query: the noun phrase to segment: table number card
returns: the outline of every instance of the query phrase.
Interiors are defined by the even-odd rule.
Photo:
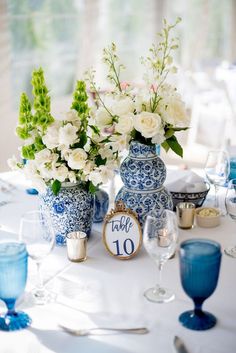
[[[110,213],[106,216],[103,229],[103,241],[106,248],[109,253],[119,259],[128,259],[136,255],[140,249],[142,242],[142,231],[136,213],[129,209],[127,209],[122,201],[118,201],[115,205],[115,210],[112,209]]]

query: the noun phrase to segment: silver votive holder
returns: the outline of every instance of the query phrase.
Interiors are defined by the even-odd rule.
[[[67,255],[69,260],[73,262],[81,262],[86,260],[87,256],[87,234],[81,231],[75,231],[77,232],[72,232],[68,233],[66,237],[67,249]]]
[[[176,211],[178,223],[179,228],[186,229],[190,229],[193,227],[194,223],[195,208],[195,204],[190,202],[179,202],[176,207]]]

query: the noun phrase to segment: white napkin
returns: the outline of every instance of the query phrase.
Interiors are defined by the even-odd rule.
[[[165,185],[169,191],[176,192],[185,192],[189,193],[196,192],[202,192],[207,190],[207,187],[204,181],[204,179],[192,171],[190,170],[172,170],[168,171],[167,179]]]

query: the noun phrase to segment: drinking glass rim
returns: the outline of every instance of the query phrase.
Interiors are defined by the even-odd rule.
[[[200,254],[199,253],[199,257],[201,257],[201,260],[204,261],[204,258],[208,260],[218,258],[220,255],[221,257],[221,246],[217,241],[209,239],[204,238],[195,238],[191,239],[188,239],[180,243],[180,253],[182,249],[183,251],[186,244],[189,244],[197,242],[213,245],[216,249],[217,250],[215,253],[206,255]],[[189,258],[194,259],[194,257],[190,255],[185,256],[189,259]]]
[[[19,251],[14,254],[8,254],[6,253],[1,255],[0,258],[0,263],[18,260],[25,257],[26,256],[28,256],[28,254],[25,243],[19,240],[11,240],[9,241],[5,239],[0,241],[0,247],[4,244],[10,244],[8,245],[15,244],[19,245]]]

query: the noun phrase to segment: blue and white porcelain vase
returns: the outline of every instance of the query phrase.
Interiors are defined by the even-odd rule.
[[[40,194],[39,198],[40,202],[40,209],[43,211],[49,211],[51,216],[52,221],[56,236],[56,245],[66,245],[66,236],[69,232],[78,231],[82,231],[86,233],[88,237],[90,236],[93,219],[94,211],[94,195],[93,195],[84,189],[78,184],[68,183],[64,183],[58,195],[56,197],[50,188],[47,189],[46,193]]]
[[[108,193],[104,190],[103,189],[99,189],[95,194],[95,207],[93,221],[94,223],[98,223],[103,221],[107,213],[109,205],[109,197]]]
[[[133,140],[130,145],[129,155],[122,163],[120,169],[120,175],[124,185],[119,191],[116,197],[116,201],[122,200],[126,206],[137,213],[141,226],[143,226],[147,213],[153,210],[157,215],[157,216],[161,214],[163,209],[173,209],[173,204],[171,194],[163,185],[166,178],[166,168],[164,163],[157,154],[155,145],[146,145]]]

